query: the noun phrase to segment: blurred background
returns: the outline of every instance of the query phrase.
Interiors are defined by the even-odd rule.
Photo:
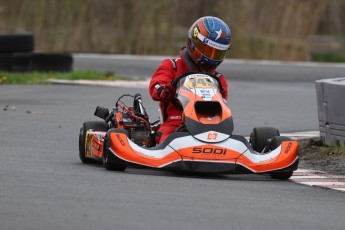
[[[188,30],[194,21],[200,17],[208,15],[220,17],[230,26],[233,36],[233,42],[227,58],[280,60],[295,61],[314,61],[345,62],[345,0],[206,0],[96,0],[0,0],[0,33],[13,33],[32,32],[35,37],[35,46],[38,51],[107,53],[126,54],[177,55],[179,49],[185,45]]]

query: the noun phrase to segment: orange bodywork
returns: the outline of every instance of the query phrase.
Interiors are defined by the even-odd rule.
[[[211,100],[212,101],[217,101],[222,109],[220,113],[217,113],[210,117],[209,113],[203,114],[197,114],[194,107],[196,102],[202,102],[205,100],[189,90],[181,87],[180,92],[182,94],[190,100],[189,102],[184,109],[184,116],[194,120],[203,124],[218,124],[228,118],[232,116],[232,114],[229,108],[222,99],[222,97],[220,93],[219,92],[214,95]],[[219,99],[216,98],[218,97]]]
[[[274,171],[272,170],[282,169],[287,167],[294,163],[298,158],[297,154],[298,146],[298,142],[296,141],[284,141],[281,146],[282,146],[281,150],[279,154],[271,159],[261,162],[254,162],[244,155],[243,155],[237,159],[236,163],[241,165],[253,171],[258,173],[261,172]]]
[[[111,133],[110,135],[111,143],[110,147],[113,153],[118,157],[126,161],[139,164],[158,168],[162,166],[173,162],[182,160],[181,156],[175,151],[173,150],[168,154],[165,156],[161,158],[159,158],[147,155],[133,149],[128,142],[128,138],[127,138],[126,134],[120,133]]]
[[[179,161],[188,161],[222,163],[229,163],[241,165],[255,173],[261,173],[286,168],[295,162],[298,158],[297,153],[298,143],[295,141],[286,141],[282,143],[281,150],[274,155],[273,157],[260,162],[260,155],[250,152],[249,149],[243,153],[233,150],[230,145],[229,148],[220,147],[210,144],[197,145],[192,147],[178,149],[174,149],[168,146],[163,150],[164,154],[160,157],[159,154],[155,155],[155,150],[144,149],[136,146],[137,150],[131,147],[134,146],[130,144],[126,134],[114,132],[110,134],[111,144],[110,148],[115,156],[125,161],[138,164],[156,168],[161,168],[172,163]],[[152,153],[152,155],[148,155],[143,151],[148,151]]]

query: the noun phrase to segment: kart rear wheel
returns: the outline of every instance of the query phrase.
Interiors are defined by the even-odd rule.
[[[275,137],[271,140],[269,149],[270,151],[275,149],[281,145],[283,141],[291,141],[292,139],[288,137],[282,136],[278,136],[280,137]],[[274,172],[270,173],[271,178],[276,179],[283,180],[287,180],[292,176],[293,172],[294,171],[284,171],[280,172]]]
[[[250,135],[250,143],[253,148],[256,152],[263,152],[268,145],[269,144],[269,140],[273,138],[273,137],[280,136],[278,129],[270,127],[255,127]]]
[[[85,147],[86,135],[86,131],[91,129],[96,131],[100,131],[107,132],[109,128],[108,124],[106,122],[102,121],[89,121],[84,123],[80,130],[79,137],[79,156],[81,161],[86,164],[95,163],[96,161],[92,159],[86,157]]]
[[[103,155],[102,160],[103,158],[103,164],[104,168],[110,171],[125,171],[126,167],[127,169],[127,164],[120,159],[116,158],[115,158],[109,149],[110,145],[109,141],[108,140],[108,136],[107,134],[104,145]]]

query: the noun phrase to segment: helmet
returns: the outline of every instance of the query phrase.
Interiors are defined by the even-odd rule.
[[[227,24],[220,19],[215,17],[207,16],[199,19],[192,25],[189,31],[187,45],[187,49],[190,56],[197,65],[202,69],[206,71],[214,70],[221,64],[225,57],[225,55],[229,48],[231,43],[231,31]]]

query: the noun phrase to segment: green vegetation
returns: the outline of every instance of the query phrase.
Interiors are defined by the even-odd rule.
[[[273,39],[263,38],[258,37],[258,38],[254,37],[248,38],[243,37],[238,39],[236,46],[231,47],[230,56],[240,56],[246,59],[262,59],[263,58],[272,60],[279,59],[283,53],[288,60],[303,60],[307,51],[305,46],[299,43],[295,44],[287,40],[278,42]]]
[[[321,147],[322,151],[327,152],[329,152],[329,154],[333,154],[344,155],[345,157],[345,148],[337,145],[333,145],[335,146],[323,146]]]
[[[53,79],[76,80],[116,80],[121,79],[112,75],[114,74],[110,72],[102,73],[95,71],[91,71],[82,70],[84,71],[61,72],[4,72],[0,72],[0,84],[46,84],[48,79]]]
[[[345,147],[341,146],[340,141],[338,140],[334,140],[333,144],[329,146],[320,146],[326,151],[328,151],[334,154],[335,153],[339,154],[337,155],[341,155],[345,156]]]
[[[330,145],[325,145],[321,139],[313,140],[315,139],[310,139],[308,143],[303,144],[301,149],[312,150],[310,151],[314,153],[312,154],[319,154],[320,156],[324,155],[340,155],[345,156],[345,147],[341,146],[340,142],[337,140],[336,140]]]
[[[334,53],[315,53],[311,55],[311,61],[318,62],[332,62],[336,63],[345,62],[345,55],[338,54]]]

